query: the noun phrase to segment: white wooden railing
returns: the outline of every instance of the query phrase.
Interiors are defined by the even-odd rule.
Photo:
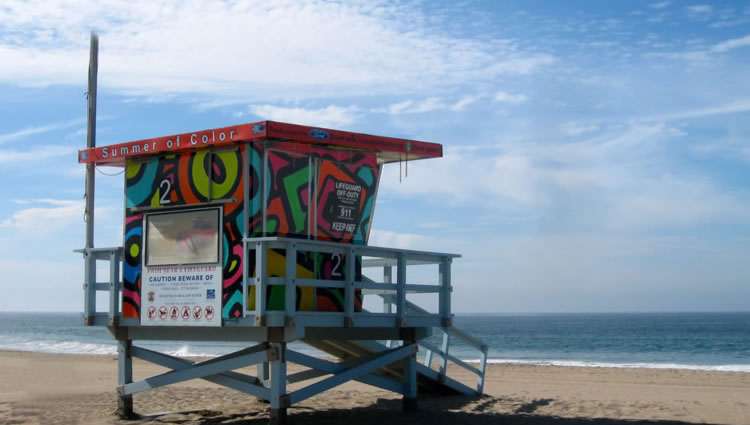
[[[460,255],[336,243],[313,240],[274,237],[244,238],[245,250],[248,256],[255,255],[256,273],[250,272],[248,262],[244,262],[244,278],[243,293],[245,317],[254,316],[257,325],[268,325],[282,314],[285,325],[315,326],[371,327],[442,326],[449,325],[452,318],[450,298],[452,289],[450,275],[451,260]],[[296,286],[340,288],[344,295],[344,307],[342,312],[306,312],[296,311]],[[297,274],[297,253],[300,251],[338,255],[343,261],[343,280],[315,279],[300,278]],[[366,294],[392,295],[395,299],[394,308],[389,312],[355,311],[354,304],[356,290],[361,290]],[[437,264],[439,270],[432,284],[416,284],[407,282],[407,266]],[[438,313],[430,313],[425,310],[417,311],[408,309],[406,295],[415,293],[438,293],[438,305],[431,309]],[[357,280],[355,257],[362,257],[363,267],[386,266],[390,271],[395,266],[395,275],[384,275],[383,283],[364,278]],[[270,285],[284,286],[285,304],[284,312],[267,311],[266,288]],[[285,262],[284,277],[268,276],[267,257],[270,249],[284,250]],[[248,305],[250,290],[255,287],[255,304],[251,310]]]

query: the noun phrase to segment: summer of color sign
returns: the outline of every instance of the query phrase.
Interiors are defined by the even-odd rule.
[[[155,139],[154,141],[147,141],[140,144],[132,144],[124,146],[106,147],[102,148],[101,158],[104,159],[137,154],[142,153],[154,152],[162,148]],[[200,133],[192,133],[189,137],[189,146],[186,142],[185,147],[214,144],[219,143],[233,141],[238,132],[235,130],[221,131],[211,130],[210,132]],[[175,139],[167,139],[165,143],[167,149],[177,149],[181,148],[181,136],[177,135]]]

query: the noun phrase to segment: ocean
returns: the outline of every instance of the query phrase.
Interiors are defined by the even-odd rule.
[[[640,368],[673,368],[750,372],[750,313],[634,313],[588,314],[540,314],[456,315],[454,325],[477,337],[490,347],[488,362],[569,366]],[[104,327],[84,327],[79,313],[0,313],[0,349],[54,353],[112,355],[116,352],[114,341]],[[144,341],[135,344],[179,356],[216,356],[244,347],[239,343]],[[451,346],[451,354],[464,360],[476,362],[479,357],[477,351],[457,342]],[[291,348],[314,355],[323,353],[296,342]],[[439,338],[433,335],[431,343],[440,346]]]

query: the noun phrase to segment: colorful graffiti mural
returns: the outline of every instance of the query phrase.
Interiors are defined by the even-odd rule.
[[[263,232],[262,198],[262,187],[257,190],[251,200],[253,214],[250,219],[250,233],[252,237],[265,236],[276,236],[319,239],[345,243],[366,244],[378,174],[375,155],[364,152],[336,151],[310,148],[305,146],[292,145],[283,150],[269,150],[266,175],[267,181],[265,189],[267,202],[266,233]],[[301,277],[330,280],[343,280],[347,259],[337,255],[308,252],[297,252],[297,275]],[[334,288],[316,288],[302,286],[297,288],[297,311],[343,311],[344,302],[342,291]],[[285,260],[284,251],[276,251],[268,257],[267,270],[270,276],[285,277],[284,264]],[[284,308],[284,291],[282,286],[270,286],[267,290],[268,310],[279,310]],[[356,203],[340,192],[346,202],[342,202],[337,195],[336,183],[345,183],[356,188]],[[252,152],[251,169],[256,170],[253,175],[261,175],[263,168],[263,152],[257,148]],[[348,216],[337,220],[335,207],[347,206]],[[361,311],[362,296],[358,291],[355,301],[355,311]],[[255,308],[255,295],[253,287],[250,292],[249,309]],[[248,263],[254,276],[255,264],[254,255],[249,255]],[[361,261],[355,258],[357,278],[361,278]],[[317,214],[310,214],[311,208]],[[338,222],[340,230],[335,230]]]
[[[131,318],[139,318],[143,238],[143,210],[185,206],[197,206],[210,201],[222,200],[223,215],[222,262],[223,271],[222,318],[227,319],[242,317],[242,288],[244,216],[244,184],[248,184],[249,193],[247,217],[249,237],[276,236],[319,239],[345,243],[366,244],[372,213],[379,170],[375,156],[372,152],[335,150],[281,143],[266,152],[261,144],[249,144],[229,149],[211,151],[207,149],[152,158],[147,161],[128,161],[126,168],[126,212],[124,241],[125,257],[123,272],[123,316]],[[337,255],[307,252],[297,252],[297,276],[305,278],[343,280],[347,259]],[[343,297],[339,289],[303,287],[297,287],[296,308],[302,311],[343,311]],[[267,270],[271,276],[285,277],[285,251],[274,251],[268,255]],[[268,286],[268,310],[284,310],[283,286]],[[243,159],[247,153],[250,159],[249,182],[242,182]],[[247,258],[250,273],[254,275],[255,257],[251,251]],[[254,288],[250,291],[249,308],[254,309],[255,297]],[[355,310],[361,311],[361,293],[355,299]],[[355,258],[357,277],[361,276],[361,261]],[[264,199],[266,215],[264,233],[263,224]]]
[[[211,152],[204,150],[178,155],[170,155],[154,158],[144,162],[128,161],[126,168],[126,217],[124,242],[125,258],[123,269],[123,317],[139,318],[143,237],[143,212],[133,212],[136,207],[160,208],[201,204],[210,200],[236,200],[223,204],[222,274],[224,298],[222,305],[241,303],[241,296],[236,300],[227,299],[227,295],[236,297],[237,291],[241,294],[242,261],[242,236],[244,232],[243,213],[242,151],[238,148]]]

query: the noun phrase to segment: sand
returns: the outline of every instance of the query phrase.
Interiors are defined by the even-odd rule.
[[[663,370],[497,365],[489,365],[484,397],[419,397],[419,411],[402,414],[400,396],[359,383],[348,383],[289,408],[288,422],[294,424],[431,424],[590,424],[623,425],[632,423],[671,425],[691,423],[750,424],[750,373],[679,370]],[[114,357],[47,354],[0,351],[0,425],[39,424],[259,424],[268,422],[267,405],[250,396],[203,381],[193,381],[134,395],[135,411],[143,416],[135,421],[122,421],[114,416],[117,363]],[[136,379],[164,372],[162,368],[135,359],[134,372]],[[469,382],[471,377],[460,369],[449,369],[450,375]],[[300,369],[290,365],[291,372]]]

